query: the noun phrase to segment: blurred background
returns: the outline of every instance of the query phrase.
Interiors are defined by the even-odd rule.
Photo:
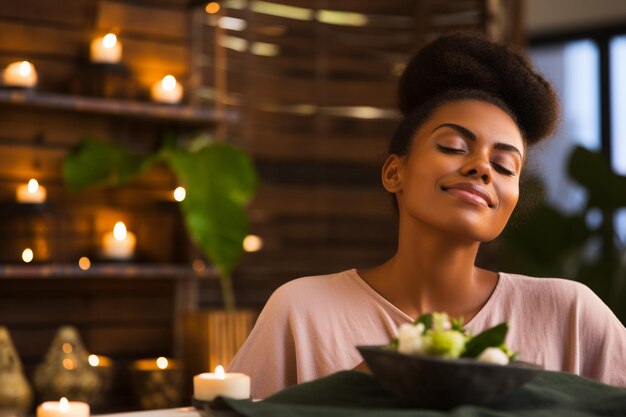
[[[293,278],[371,266],[386,260],[395,250],[396,227],[391,202],[379,183],[379,169],[386,156],[386,145],[400,117],[395,107],[396,83],[407,59],[417,47],[441,33],[474,29],[523,51],[554,84],[562,100],[561,125],[553,138],[532,151],[523,184],[525,194],[507,232],[481,251],[480,264],[498,270],[579,280],[592,287],[626,323],[626,2],[619,0],[308,0],[224,0],[217,2],[181,0],[23,0],[0,3],[0,67],[3,71],[0,105],[0,322],[0,370],[0,409],[17,409],[28,415],[34,403],[67,395],[90,402],[97,412],[165,407],[188,404],[190,375],[226,364],[243,341],[272,290]],[[6,393],[15,383],[23,387],[23,395]]]

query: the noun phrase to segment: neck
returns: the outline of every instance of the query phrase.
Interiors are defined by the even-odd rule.
[[[390,302],[410,316],[414,318],[425,312],[439,311],[448,312],[452,317],[463,316],[467,323],[485,303],[495,286],[498,276],[475,267],[474,264],[479,246],[478,242],[451,239],[449,233],[419,225],[409,228],[401,226],[397,253],[388,261],[379,267],[363,272],[363,278],[377,291]]]

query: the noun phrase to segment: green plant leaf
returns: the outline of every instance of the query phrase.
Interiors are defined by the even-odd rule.
[[[423,314],[417,319],[414,322],[415,326],[416,325],[420,323],[424,324],[425,330],[431,330],[433,326],[433,317],[432,313],[426,313],[424,314]]]
[[[497,347],[503,344],[505,341],[506,336],[508,332],[508,323],[505,322],[500,324],[481,333],[470,339],[465,346],[465,350],[460,357],[474,358],[478,357],[487,347]]]
[[[119,186],[145,171],[153,162],[152,158],[134,154],[117,145],[93,138],[88,138],[82,142],[78,148],[67,155],[63,164],[63,177],[71,191],[77,191],[92,185]]]
[[[609,162],[603,157],[599,153],[595,153],[585,148],[578,146],[574,150],[571,156],[568,169],[571,177],[580,184],[584,186],[589,194],[588,207],[602,207],[603,209],[614,210],[626,206],[626,193],[622,191],[626,189],[626,176],[619,175],[613,171]]]
[[[164,160],[169,164],[181,184],[186,187],[187,195],[182,204],[182,208],[187,226],[192,238],[199,244],[205,254],[224,276],[229,276],[243,252],[242,243],[248,232],[248,223],[245,207],[254,194],[258,184],[258,179],[252,161],[245,152],[225,143],[212,143],[199,150],[192,152],[171,148],[165,149],[162,153]]]

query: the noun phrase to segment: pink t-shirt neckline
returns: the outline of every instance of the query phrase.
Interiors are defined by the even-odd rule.
[[[411,317],[398,308],[374,289],[359,275],[356,268],[353,268],[347,271],[352,278],[367,292],[380,303],[384,305],[388,311],[392,312],[402,319],[408,322],[413,322],[416,318]],[[498,278],[494,289],[485,303],[479,311],[471,320],[464,324],[464,328],[467,328],[477,321],[480,321],[480,318],[488,313],[494,303],[493,300],[498,298],[498,294],[501,290],[504,273],[497,272]]]

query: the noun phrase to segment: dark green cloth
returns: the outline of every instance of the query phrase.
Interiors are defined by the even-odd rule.
[[[615,416],[626,417],[626,389],[611,386],[571,374],[545,371],[498,402],[489,406],[461,406],[449,411],[440,411],[401,407],[399,403],[379,385],[372,375],[354,371],[343,371],[314,381],[289,388],[259,402],[219,398],[214,405],[232,410],[239,414],[250,417],[316,417],[320,416],[339,417],[364,416],[415,417],[440,417],[444,416],[467,417],[513,417],[540,416],[561,417]]]

